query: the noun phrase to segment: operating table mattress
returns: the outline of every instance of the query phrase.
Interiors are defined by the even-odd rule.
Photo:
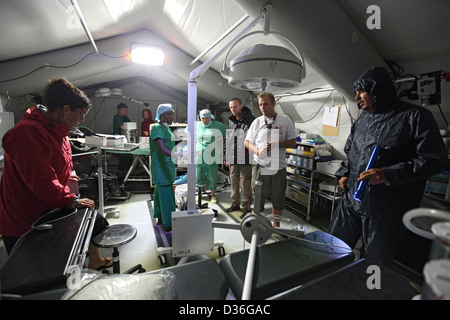
[[[308,284],[279,296],[277,299],[282,300],[302,300],[306,299],[311,300],[410,300],[419,293],[418,288],[410,281],[388,267],[382,265],[378,265],[373,261],[365,259],[361,259],[332,273],[325,277],[309,282]],[[379,275],[379,279],[375,278]]]
[[[295,239],[282,240],[274,243],[260,245],[256,256],[254,278],[251,299],[265,299],[328,274],[354,262],[354,255],[352,251],[344,242],[333,236],[321,231],[317,231],[298,237],[312,242]],[[231,289],[236,299],[241,299],[242,295],[249,250],[244,250],[226,255],[219,264],[229,283]]]

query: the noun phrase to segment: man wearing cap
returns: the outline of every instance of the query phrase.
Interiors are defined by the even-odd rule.
[[[210,110],[206,109],[200,110],[200,117],[201,121],[198,121],[196,125],[196,151],[202,154],[196,157],[196,178],[197,184],[209,184],[208,188],[211,192],[211,202],[213,203],[217,202],[215,191],[218,177],[218,164],[223,162],[223,139],[226,134],[226,126],[220,122],[216,121]]]
[[[167,232],[171,231],[171,213],[176,209],[173,185],[175,178],[175,165],[172,160],[171,156],[175,143],[174,135],[169,127],[173,121],[174,110],[171,104],[162,104],[158,106],[156,120],[158,122],[151,127],[150,136],[151,168],[152,181],[155,187],[154,192],[154,210],[153,217],[158,219],[157,224],[162,226],[163,230]]]

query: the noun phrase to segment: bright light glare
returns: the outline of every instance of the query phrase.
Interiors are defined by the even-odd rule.
[[[182,0],[165,0],[164,3],[163,13],[176,25],[181,27],[184,23],[183,18],[188,11],[193,8],[189,8],[193,5],[190,1]]]
[[[131,49],[131,59],[133,63],[141,64],[150,65],[160,66],[164,64],[165,55],[163,49],[156,47],[143,46],[141,47],[136,47]]]
[[[114,21],[116,21],[123,15],[131,11],[133,3],[133,0],[104,0],[106,6],[110,14]]]

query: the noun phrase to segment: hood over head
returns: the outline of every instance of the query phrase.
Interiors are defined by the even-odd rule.
[[[358,79],[354,82],[354,86],[353,88],[354,92],[361,91],[369,93],[374,99],[374,113],[380,112],[393,104],[397,101],[397,96],[395,87],[387,71],[384,67],[372,67],[360,75]]]
[[[143,118],[145,113],[149,114],[148,115],[148,117],[147,121],[153,120],[152,119],[152,111],[149,109],[143,109],[142,114]]]

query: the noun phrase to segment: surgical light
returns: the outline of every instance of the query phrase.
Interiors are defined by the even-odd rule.
[[[132,63],[158,66],[164,65],[165,55],[163,48],[156,46],[149,45],[143,44],[131,43],[131,59]]]
[[[238,89],[252,91],[268,91],[275,92],[291,90],[298,88],[306,75],[305,64],[305,60],[292,41],[285,35],[279,32],[270,30],[270,17],[272,10],[272,5],[267,5],[261,12],[264,18],[264,23],[263,30],[251,32],[242,36],[231,45],[225,58],[224,65],[220,72],[223,77],[228,80],[229,85]],[[242,51],[231,61],[228,68],[228,57],[233,48],[241,41],[256,34],[262,34],[265,36],[276,35],[282,38],[293,47],[296,54],[284,47],[273,45],[258,44]]]
[[[221,72],[222,76],[228,79],[229,85],[238,89],[253,91],[272,91],[289,90],[297,88],[305,77],[305,70],[303,61],[289,50],[283,47],[271,45],[259,44],[244,50],[233,59],[231,60],[229,68],[225,65]]]

